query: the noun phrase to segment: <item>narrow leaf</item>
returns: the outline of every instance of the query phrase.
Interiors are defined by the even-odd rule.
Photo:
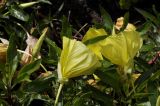
[[[23,89],[25,90],[23,91],[30,92],[38,92],[36,93],[43,92],[45,90],[50,88],[51,81],[52,82],[55,78],[55,76],[53,75],[49,75],[48,77],[42,78],[37,79],[25,85]]]
[[[67,19],[65,16],[63,16],[62,21],[62,26],[61,35],[60,33],[61,37],[65,36],[69,38],[72,38],[72,28]]]
[[[32,57],[33,55],[32,60],[34,60],[34,59],[38,54],[39,53],[44,39],[45,39],[47,31],[48,31],[48,27],[46,28],[42,31],[42,34],[38,40],[34,48],[33,47]]]
[[[150,81],[149,81],[147,85],[148,93],[152,93],[152,95],[149,95],[149,100],[151,104],[151,106],[154,106],[156,104],[156,100],[158,96],[158,92],[157,87],[159,85],[154,85],[157,83]]]
[[[18,59],[16,45],[15,37],[16,39],[15,34],[14,32],[10,37],[9,41],[9,45],[7,51],[7,56],[5,68],[5,71],[3,71],[3,77],[4,83],[8,85],[9,86],[11,86],[11,82],[14,75],[17,67],[18,65]]]
[[[129,12],[127,12],[126,14],[125,12],[124,18],[123,25],[121,29],[119,30],[124,31],[128,24],[129,20]]]
[[[109,33],[111,33],[113,28],[113,24],[111,16],[108,14],[104,8],[100,7],[101,15],[103,19],[104,23],[104,25],[107,31],[109,31]]]
[[[156,17],[150,13],[146,11],[139,9],[136,8],[137,11],[146,18],[152,21],[153,23],[154,21],[154,24],[158,25],[159,23],[160,25],[160,23]]]
[[[19,83],[23,81],[30,81],[30,79],[29,78],[32,73],[39,69],[41,61],[40,59],[38,60],[37,60],[31,63],[26,65],[19,71],[18,76],[15,81],[14,84],[15,86],[18,82]]]
[[[102,70],[98,70],[94,73],[101,79],[101,81],[107,84],[108,85],[109,85],[118,91],[119,89],[120,91],[119,87],[120,89],[120,80],[118,74],[117,75],[116,70],[110,70],[103,72]]]
[[[20,20],[24,21],[28,21],[29,17],[30,16],[19,7],[16,5],[15,5],[11,6],[11,8],[9,10],[10,14],[14,17]]]

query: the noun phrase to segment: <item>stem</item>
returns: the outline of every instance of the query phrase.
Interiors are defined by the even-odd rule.
[[[45,68],[43,64],[40,64],[40,65],[46,73],[47,72],[48,72],[46,68]]]
[[[57,106],[59,98],[62,88],[64,84],[63,83],[61,84],[60,85],[58,89],[58,92],[57,93],[55,102],[54,106]]]
[[[80,33],[88,24],[87,23],[81,27],[80,30],[73,36],[77,36],[79,32]]]

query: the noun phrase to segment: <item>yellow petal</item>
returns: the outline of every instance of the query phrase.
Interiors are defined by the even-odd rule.
[[[134,31],[124,31],[126,32],[122,32],[116,35],[113,35],[107,38],[106,39],[106,44],[107,45],[103,46],[102,53],[105,57],[109,59],[111,62],[120,66],[131,65],[128,63],[133,61],[132,60],[136,54],[139,50],[142,44],[142,41],[138,32]]]
[[[126,39],[127,43],[128,55],[129,53],[130,58],[132,58],[133,59],[141,47],[142,44],[142,40],[139,33],[135,31],[124,31],[123,33]]]
[[[113,63],[118,65],[123,66],[128,63],[129,59],[129,56],[127,52],[127,46],[125,36],[124,36],[121,34],[117,35],[114,35],[110,36],[107,38],[106,39],[106,44],[107,45],[103,46],[102,50],[102,54]]]
[[[70,38],[63,37],[63,49],[61,55],[60,60],[58,64],[58,74],[59,80],[63,82],[69,79],[70,78],[76,77],[78,76],[92,74],[95,69],[100,66],[100,62],[98,60],[97,56],[88,48],[81,42],[79,41],[68,39]]]
[[[98,37],[98,36],[102,36],[107,35],[106,31],[105,30],[101,28],[102,29],[90,28],[89,29],[84,36],[82,41],[84,42],[91,39]]]
[[[88,41],[86,40],[90,40],[97,37],[107,35],[106,31],[103,29],[90,28],[86,33],[83,38],[82,41],[83,42]],[[103,58],[101,52],[101,46],[104,42],[104,40],[100,40],[102,41],[98,41],[98,42],[87,45],[87,47],[91,49],[98,57],[101,61]]]
[[[133,24],[129,23],[128,24],[126,27],[125,31],[135,31],[136,29],[136,28]]]

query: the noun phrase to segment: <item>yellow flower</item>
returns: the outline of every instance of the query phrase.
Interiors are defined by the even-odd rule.
[[[106,34],[107,35],[106,31],[103,29],[90,28],[86,33],[83,38],[82,41],[83,42],[85,42],[89,40],[93,39],[97,37],[101,37],[104,36],[104,38]],[[102,50],[101,46],[104,42],[106,40],[102,40],[98,41],[94,43],[88,44],[87,47],[91,49],[98,57],[101,61],[103,58],[101,52],[101,48]]]
[[[92,74],[95,69],[101,65],[99,61],[98,60],[97,56],[88,48],[81,42],[79,41],[68,39],[70,38],[63,37],[63,49],[61,55],[60,60],[58,64],[58,77],[61,83],[65,83],[63,82],[68,81],[69,78],[77,77],[78,76]]]
[[[105,46],[102,47],[102,54],[114,64],[121,66],[121,67],[129,69],[130,66],[132,66],[133,59],[141,47],[142,43],[142,41],[138,32],[134,31],[126,31],[119,33],[120,34],[109,36],[107,39],[106,37],[105,43],[106,41]]]

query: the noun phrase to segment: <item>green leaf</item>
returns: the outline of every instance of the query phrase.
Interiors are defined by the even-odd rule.
[[[10,37],[9,41],[9,45],[7,51],[7,57],[6,61],[5,70],[3,72],[3,79],[4,83],[8,85],[9,86],[11,86],[12,79],[15,73],[16,69],[18,65],[18,58],[17,54],[16,43],[15,38],[16,40],[15,33],[13,33]]]
[[[119,4],[122,10],[123,9],[129,9],[131,5],[131,0],[120,0],[119,3]]]
[[[144,102],[141,103],[135,105],[137,106],[151,106],[150,102],[148,101]]]
[[[156,85],[155,81],[153,82],[154,81],[149,81],[147,85],[148,93],[152,93],[152,95],[149,95],[149,100],[151,104],[151,106],[154,106],[156,103],[156,99],[157,99],[159,95],[158,94],[158,89],[157,91],[158,87],[157,89],[158,85]]]
[[[91,96],[92,94],[91,90],[90,92],[84,93],[77,97],[73,100],[73,106],[83,106],[85,102],[85,100]]]
[[[141,98],[147,97],[154,94],[152,93],[134,93],[133,95],[133,99],[134,98],[136,99]]]
[[[30,79],[29,78],[32,73],[38,70],[40,66],[41,60],[40,59],[35,61],[34,61],[31,63],[24,66],[19,72],[17,77],[14,82],[14,86],[18,83],[22,82],[23,81],[30,81]]]
[[[54,43],[56,42],[54,42],[48,38],[47,38],[44,40],[48,43],[49,49],[48,60],[45,61],[45,62],[53,64],[56,64],[57,66],[58,60],[59,58],[61,53],[61,49]]]
[[[1,63],[0,61],[0,72],[4,70],[5,70],[5,63]]]
[[[103,103],[104,105],[105,106],[112,106],[113,104],[113,98],[109,95],[103,92],[102,92],[95,88],[89,85],[88,86],[89,88],[92,92],[92,96],[91,94],[92,98],[95,98],[93,99],[97,100]]]
[[[69,38],[72,38],[72,27],[65,16],[63,16],[62,21],[62,26],[61,35],[60,33],[61,37],[65,36]]]
[[[104,8],[100,7],[101,15],[103,19],[104,23],[104,27],[106,28],[107,32],[109,32],[110,35],[111,33],[113,28],[113,24],[111,16],[106,12]]]
[[[149,69],[147,70],[149,71],[147,71],[142,74],[141,75],[135,82],[135,85],[139,86],[136,88],[138,92],[142,90],[147,84],[150,79],[150,77],[153,73],[158,72],[158,76],[159,74],[160,73],[156,70],[160,69],[158,67],[160,66],[155,65]]]
[[[26,84],[23,88],[24,91],[27,92],[35,92],[39,93],[48,90],[46,89],[50,89],[51,82],[54,80],[55,80],[55,76],[53,74],[51,75],[47,76],[49,77],[39,78],[31,82]]]
[[[10,37],[9,41],[9,45],[7,51],[7,58],[6,63],[8,63],[8,64],[12,62],[16,56],[17,55],[16,42],[15,44],[16,40],[16,37],[14,32]]]
[[[119,76],[116,71],[116,70],[111,69],[113,70],[100,69],[96,71],[95,74],[100,78],[102,82],[107,83],[105,84],[109,85],[115,89],[116,89],[116,90],[118,93],[121,87],[120,84],[120,80]],[[102,71],[102,70],[106,70],[107,71]]]
[[[47,105],[48,106],[52,106],[51,105],[52,102],[53,105],[53,100],[52,99],[47,96],[49,95],[44,95],[34,92],[30,92],[18,91],[14,93],[17,95],[15,96],[19,98],[19,101],[18,101],[21,105],[22,106],[32,106],[33,105],[32,102],[36,100],[40,101],[44,101],[42,102],[39,103],[44,103],[45,102],[50,104],[50,105]],[[47,106],[45,105],[43,104],[40,105],[44,106]]]
[[[153,81],[160,77],[160,69],[158,67],[155,73],[153,73],[153,74],[150,78],[151,81]]]
[[[32,56],[32,61],[35,59],[40,51],[44,38],[45,39],[47,31],[48,31],[48,27],[44,28],[44,30],[42,32],[42,33],[35,46],[33,49]]]
[[[136,8],[137,11],[146,18],[152,21],[155,25],[159,25],[160,23],[160,21],[156,18],[158,17],[156,17],[150,13],[146,11],[139,9]]]
[[[150,29],[153,25],[150,21],[148,21],[146,22],[140,26],[137,30],[140,34],[141,35],[146,34]]]
[[[124,23],[121,29],[119,30],[121,31],[125,31],[123,30],[127,27],[129,20],[129,12],[127,12],[126,14],[125,12],[124,19],[123,23],[124,21]]]
[[[28,21],[29,17],[29,16],[26,12],[22,11],[24,10],[19,7],[17,6],[19,5],[12,5],[10,9],[9,8],[9,13],[14,17],[20,20],[24,21]]]
[[[157,11],[155,5],[152,5],[152,8],[154,13],[157,17],[157,19],[160,19],[160,12]]]
[[[9,105],[5,100],[0,98],[0,106],[9,106]]]
[[[145,52],[152,51],[155,47],[155,45],[153,44],[149,44],[151,45],[143,45],[141,49],[140,50],[141,52]]]
[[[42,3],[51,4],[49,5],[53,4],[49,1],[47,0],[39,0],[37,1],[29,2],[20,4],[19,7],[24,8],[30,7],[38,3]]]
[[[36,1],[32,2],[29,2],[20,4],[19,7],[22,8],[26,8],[34,5],[38,3],[38,1],[34,2]]]
[[[156,104],[156,106],[160,106],[160,96],[158,96]]]
[[[53,4],[48,0],[38,0],[38,2],[46,3],[47,4],[51,4],[49,5]]]
[[[141,70],[138,70],[143,72],[144,70],[144,72],[148,71],[148,69],[152,68],[150,67],[152,66],[148,65],[146,60],[145,60],[141,57],[135,57],[134,62],[139,66]]]

